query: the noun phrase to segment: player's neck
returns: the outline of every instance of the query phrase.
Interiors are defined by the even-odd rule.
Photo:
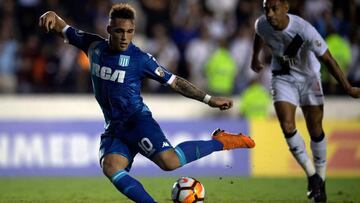
[[[274,28],[275,30],[279,30],[279,31],[283,30],[287,28],[290,22],[290,19],[288,15],[287,14],[283,21],[280,22],[282,23],[278,24],[280,25]]]

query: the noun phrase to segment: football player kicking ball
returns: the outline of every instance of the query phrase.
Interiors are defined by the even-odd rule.
[[[360,98],[360,89],[356,87],[351,86],[330,53],[325,42],[312,25],[303,19],[294,15],[288,14],[289,6],[287,0],[264,0],[263,4],[265,15],[258,18],[255,24],[256,32],[254,42],[254,47],[251,67],[255,72],[259,72],[264,66],[259,62],[259,52],[265,43],[272,51],[272,60],[271,65],[273,77],[272,78],[272,91],[275,109],[279,121],[287,143],[292,154],[305,171],[308,178],[308,198],[312,199],[316,202],[326,202],[327,198],[325,188],[326,156],[326,140],[322,125],[324,97],[320,80],[320,65],[319,60],[324,63],[329,71],[337,80],[344,89],[346,93],[355,98]],[[314,163],[310,160],[305,147],[304,141],[296,129],[295,120],[295,114],[297,106],[301,106],[306,122],[311,141],[310,145]]]
[[[222,111],[232,107],[232,100],[224,97],[211,97],[186,80],[171,73],[157,63],[153,56],[142,51],[131,42],[135,31],[135,11],[130,5],[122,3],[113,5],[109,14],[109,24],[106,29],[110,36],[107,40],[93,34],[87,33],[69,26],[55,13],[51,11],[46,12],[40,17],[39,26],[51,32],[56,33],[63,37],[65,41],[77,47],[87,53],[91,66],[91,74],[94,94],[103,112],[106,124],[105,131],[101,136],[100,153],[100,162],[104,173],[119,191],[135,202],[148,203],[156,202],[145,190],[139,182],[128,174],[132,164],[134,156],[139,153],[151,160],[165,171],[173,170],[210,154],[215,151],[227,150],[237,148],[252,148],[256,145],[253,140],[241,134],[231,134],[218,129],[213,134],[212,139],[205,141],[192,141],[184,142],[173,148],[165,136],[140,96],[141,80],[147,77],[158,81],[163,84],[168,84],[172,89],[185,96],[205,103]]]

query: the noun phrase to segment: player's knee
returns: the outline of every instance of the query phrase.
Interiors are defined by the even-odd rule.
[[[159,165],[160,168],[165,171],[172,171],[180,167],[180,164],[179,164],[175,162],[169,161],[164,162],[162,165]]]
[[[176,154],[174,153],[173,155],[172,153],[167,156],[162,158],[159,163],[158,165],[162,170],[167,171],[172,171],[180,167],[180,163],[178,158]]]
[[[285,135],[288,134],[290,134],[294,132],[296,128],[294,123],[292,122],[282,122],[281,125],[282,130]]]
[[[171,171],[176,169],[180,167],[180,162],[178,157],[175,152],[171,151],[167,151],[167,152],[161,154],[155,158],[155,162],[162,170],[167,171]]]
[[[106,175],[107,177],[111,177],[116,171],[120,170],[115,163],[105,159],[102,164],[102,170],[105,176]]]
[[[307,125],[309,126],[308,129],[310,136],[320,136],[323,132],[322,122],[321,121],[319,122],[313,122],[310,124]]]
[[[309,129],[309,133],[310,137],[318,138],[319,137],[324,136],[324,133],[322,128],[320,126],[319,128]]]
[[[109,177],[109,178],[114,174],[120,170],[122,170],[126,168],[126,164],[122,164],[121,162],[116,161],[116,160],[111,158],[107,158],[105,157],[102,161],[102,170],[105,176]]]

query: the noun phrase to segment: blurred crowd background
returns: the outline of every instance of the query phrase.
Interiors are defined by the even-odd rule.
[[[255,84],[266,91],[270,88],[270,73],[269,68],[258,75],[253,73],[250,68],[255,19],[263,13],[261,0],[141,0],[121,1],[99,0],[0,0],[0,92],[20,94],[35,93],[91,93],[91,83],[88,69],[89,65],[85,54],[73,47],[63,43],[62,39],[46,33],[38,28],[38,20],[41,14],[48,10],[52,10],[56,12],[69,24],[84,31],[93,32],[107,38],[106,27],[108,20],[108,13],[112,4],[120,2],[128,2],[136,8],[137,14],[135,44],[155,56],[159,63],[176,74],[188,79],[200,87],[214,94],[227,95],[242,95]],[[327,41],[330,50],[353,85],[360,86],[360,0],[306,0],[300,1],[290,0],[291,9],[290,13],[300,15],[311,23]],[[327,94],[339,95],[344,94],[331,76],[322,67],[322,75],[324,90]],[[144,81],[143,91],[149,93],[157,93],[161,94],[170,93],[169,89],[151,81]],[[264,61],[269,63],[269,53],[265,50],[262,55]]]

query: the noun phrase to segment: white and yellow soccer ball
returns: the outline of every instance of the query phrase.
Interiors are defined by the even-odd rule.
[[[181,177],[173,184],[171,197],[172,196],[173,203],[202,203],[204,202],[205,194],[205,189],[203,185],[197,180],[195,178],[189,177]]]

